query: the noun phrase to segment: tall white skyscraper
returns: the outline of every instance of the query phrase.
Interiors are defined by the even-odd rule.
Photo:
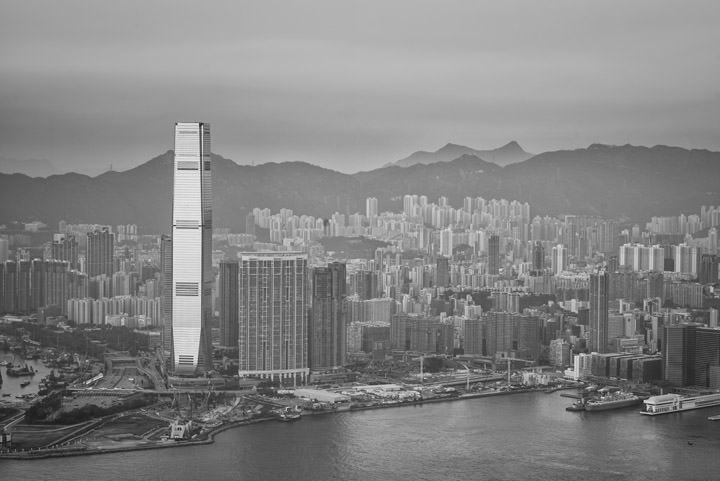
[[[211,366],[210,322],[211,318],[211,292],[213,277],[211,265],[212,211],[210,144],[210,127],[208,123],[194,122],[189,123],[178,122],[175,126],[174,190],[172,225],[172,329],[174,369],[176,375],[193,375],[210,370]]]

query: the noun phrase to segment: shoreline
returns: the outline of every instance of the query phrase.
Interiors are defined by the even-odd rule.
[[[183,441],[161,441],[153,443],[103,448],[90,448],[86,446],[65,448],[40,448],[17,452],[0,452],[0,459],[17,460],[31,460],[75,456],[105,454],[134,451],[185,447],[214,444],[216,435],[233,428],[270,421],[275,421],[276,417],[264,417],[230,422],[214,428],[204,434],[202,439]],[[350,413],[356,411],[416,406],[424,404],[459,401],[478,398],[534,392],[543,392],[543,389],[531,388],[508,391],[497,391],[468,393],[455,396],[425,399],[413,401],[371,405],[352,408],[304,412],[302,416],[313,416],[344,413]]]

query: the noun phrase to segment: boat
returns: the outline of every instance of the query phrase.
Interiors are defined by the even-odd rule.
[[[24,381],[20,383],[20,387],[23,388],[29,385],[30,383],[30,381]]]
[[[35,376],[35,371],[27,364],[23,365],[25,366],[9,367],[7,368],[6,373],[7,375],[12,377],[31,376]]]
[[[301,413],[294,411],[289,407],[287,407],[278,413],[277,419],[282,422],[290,422],[295,421],[301,419]]]
[[[698,409],[720,405],[720,393],[709,394],[693,396],[682,396],[678,394],[666,394],[657,396],[653,396],[645,400],[643,409],[640,413],[644,415],[651,415],[651,416]]]
[[[570,406],[566,407],[566,411],[573,411],[571,412],[584,411],[586,410],[585,404],[582,400],[579,400],[575,402]]]
[[[597,398],[592,398],[585,402],[585,411],[599,411],[617,409],[641,404],[642,400],[638,395],[626,392],[618,391],[616,392],[610,393]]]
[[[720,413],[719,415],[709,416],[707,419],[711,421],[720,421]]]

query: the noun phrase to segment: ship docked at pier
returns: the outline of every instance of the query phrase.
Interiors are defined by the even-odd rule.
[[[678,394],[667,394],[651,397],[645,400],[641,414],[652,416],[716,406],[720,405],[720,393],[714,393],[705,395],[689,396],[682,396]]]
[[[586,411],[599,411],[617,409],[642,404],[642,399],[633,393],[618,391],[616,391],[600,397],[587,400],[584,405]]]
[[[618,409],[641,404],[644,398],[634,393],[620,390],[620,388],[613,386],[607,386],[599,389],[595,386],[587,387],[579,396],[566,396],[569,397],[575,397],[577,400],[570,406],[566,407],[566,411],[600,411]]]

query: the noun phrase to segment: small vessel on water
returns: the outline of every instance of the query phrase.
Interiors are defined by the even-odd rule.
[[[707,419],[711,421],[720,421],[720,414],[718,415],[709,416]]]
[[[29,385],[30,383],[30,381],[24,381],[20,383],[20,387],[23,388]]]
[[[666,394],[657,396],[653,396],[645,400],[643,410],[639,412],[644,415],[658,415],[716,406],[720,405],[720,393],[709,394],[694,396],[682,396],[678,394]]]
[[[288,406],[283,410],[279,412],[278,416],[278,420],[282,422],[290,422],[295,421],[301,419],[301,413],[293,410]]]
[[[6,371],[7,375],[12,377],[31,376],[35,376],[35,371],[27,364],[20,366],[16,366],[12,365],[8,367]]]
[[[577,400],[570,406],[566,407],[566,411],[570,411],[574,412],[581,411],[585,411],[586,408],[584,403],[583,400]]]

